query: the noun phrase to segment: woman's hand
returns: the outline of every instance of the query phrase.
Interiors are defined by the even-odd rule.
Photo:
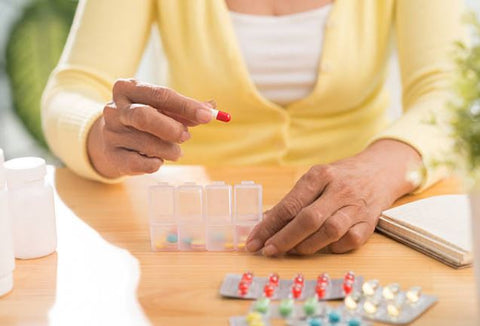
[[[344,252],[357,248],[365,243],[374,230],[382,211],[390,207],[396,199],[418,187],[407,179],[407,174],[421,166],[421,156],[410,146],[396,140],[379,140],[362,152],[351,158],[344,159],[332,164],[314,166],[299,180],[291,191],[275,206],[265,213],[265,218],[252,230],[247,242],[248,251],[256,251],[263,248],[263,255],[273,256],[289,253],[305,255],[313,254],[325,247],[336,253]]]
[[[126,175],[131,175],[151,173],[159,169],[164,160],[176,160],[182,156],[180,144],[191,138],[187,127],[209,122],[212,118],[210,104],[199,102],[181,95],[170,89],[130,80],[117,80],[113,88],[113,100],[104,107],[103,115],[95,122],[90,131],[87,142],[87,149],[89,157],[95,169],[102,175],[109,178],[114,178]]]

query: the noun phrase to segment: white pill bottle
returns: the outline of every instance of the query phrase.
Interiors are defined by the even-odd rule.
[[[3,166],[4,160],[3,152],[0,148],[0,297],[11,291],[13,287],[13,271],[15,266],[13,242],[11,221],[8,209],[8,201],[6,187],[5,171]]]
[[[51,254],[56,250],[57,241],[53,191],[52,187],[48,185],[45,178],[46,174],[46,164],[43,159],[34,157],[25,157],[9,160],[5,164],[10,211],[12,220],[15,257],[19,259],[29,259],[41,257]]]

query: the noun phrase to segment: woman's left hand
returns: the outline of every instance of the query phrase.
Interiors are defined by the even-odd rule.
[[[411,146],[395,140],[379,140],[357,155],[331,164],[314,166],[297,182],[293,188],[281,201],[265,214],[265,218],[252,231],[247,241],[247,250],[256,252],[262,248],[265,256],[275,256],[287,253],[306,255],[313,254],[325,247],[336,253],[346,252],[359,247],[365,243],[374,230],[382,211],[390,207],[397,198],[414,190],[417,185],[407,179],[407,175],[421,167],[421,157]]]

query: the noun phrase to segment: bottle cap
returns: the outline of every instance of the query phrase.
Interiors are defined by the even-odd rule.
[[[38,180],[44,178],[46,174],[46,163],[44,159],[35,157],[26,157],[22,158],[18,158],[7,161],[4,165],[6,174],[7,183],[8,187],[13,187]]]
[[[0,297],[6,294],[12,290],[13,286],[13,273],[9,273],[1,277],[0,278]]]
[[[5,178],[5,170],[3,164],[4,166],[4,154],[2,149],[0,149],[0,191],[4,186],[6,181]]]

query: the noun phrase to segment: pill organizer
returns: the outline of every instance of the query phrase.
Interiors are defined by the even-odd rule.
[[[263,215],[262,196],[262,186],[252,181],[243,181],[233,186],[221,181],[202,186],[192,182],[188,182],[178,186],[174,186],[167,183],[160,183],[149,188],[149,213],[151,246],[153,251],[225,251],[244,250],[247,238],[253,227],[261,220]]]

